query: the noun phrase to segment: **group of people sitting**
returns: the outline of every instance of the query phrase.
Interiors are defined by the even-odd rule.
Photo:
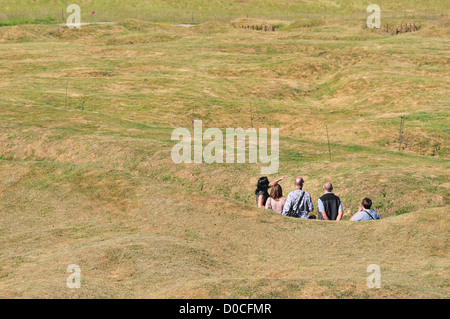
[[[296,189],[288,194],[287,198],[283,197],[282,188],[278,183],[288,177],[284,176],[270,183],[267,177],[263,177],[259,178],[256,191],[255,190],[257,207],[261,207],[272,210],[283,215],[299,218],[309,219],[314,217],[308,214],[314,211],[311,195],[307,192],[303,190],[304,181],[302,177],[297,177],[294,184]],[[323,190],[324,194],[318,199],[318,219],[323,220],[341,220],[343,216],[343,207],[340,198],[333,193],[333,187],[331,182],[326,182],[323,186]],[[379,214],[372,208],[372,200],[366,197],[362,201],[358,211],[352,216],[350,220],[355,221],[364,221],[380,219]],[[270,196],[267,190],[271,188]]]

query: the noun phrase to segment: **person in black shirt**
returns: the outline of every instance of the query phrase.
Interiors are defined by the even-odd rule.
[[[284,176],[270,183],[269,182],[268,178],[266,176],[259,178],[259,179],[257,183],[257,188],[255,191],[256,199],[256,203],[257,207],[259,207],[264,208],[268,197],[269,197],[268,189],[277,184],[281,181],[287,178],[287,176]]]
[[[318,199],[318,207],[319,213],[318,215],[320,220],[334,220],[341,221],[343,214],[343,209],[341,201],[339,197],[333,194],[332,189],[333,191],[333,187],[331,182],[326,182],[323,186],[324,195]]]

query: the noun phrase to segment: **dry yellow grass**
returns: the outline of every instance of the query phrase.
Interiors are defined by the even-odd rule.
[[[128,20],[112,25],[90,26],[74,32],[53,26],[0,27],[0,291],[2,298],[98,298],[190,297],[285,298],[448,298],[449,263],[448,156],[448,43],[446,21],[431,21],[419,32],[392,37],[361,28],[360,24],[334,22],[306,28],[302,23],[274,32],[248,31],[215,22],[188,28]],[[190,127],[193,116],[203,119],[205,127],[249,127],[249,101],[253,102],[256,127],[280,127],[280,175],[303,176],[316,205],[324,180],[332,180],[344,205],[346,221],[335,223],[289,219],[254,207],[254,186],[259,175],[259,167],[247,164],[239,165],[174,164],[170,158],[172,129],[179,126]],[[355,224],[348,221],[364,196],[370,196],[383,217],[381,221]],[[382,268],[382,289],[366,288],[366,267],[374,262]],[[82,289],[66,288],[67,265],[78,264],[82,270]],[[396,151],[400,115],[406,116],[404,151]],[[328,162],[325,122],[331,133],[333,162]],[[285,194],[293,188],[291,179],[282,183]],[[64,100],[68,80],[68,105]]]

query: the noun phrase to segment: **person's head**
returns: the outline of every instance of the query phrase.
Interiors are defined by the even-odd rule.
[[[283,197],[282,191],[282,187],[278,184],[275,184],[272,188],[270,195],[270,197],[277,201],[279,198]]]
[[[333,188],[332,183],[330,182],[326,182],[325,184],[324,182],[323,188],[324,192],[332,192]]]
[[[295,183],[296,188],[301,189],[302,189],[304,182],[303,178],[299,176],[299,178],[298,176],[295,180],[295,182],[294,185]]]
[[[370,199],[366,197],[366,198],[363,199],[361,205],[366,209],[370,209],[372,205],[372,203],[371,199]]]
[[[260,177],[257,183],[257,188],[255,192],[256,195],[259,191],[267,191],[267,190],[269,186],[269,181],[267,177],[265,175],[264,177]]]

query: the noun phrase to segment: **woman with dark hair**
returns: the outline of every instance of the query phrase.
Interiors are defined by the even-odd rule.
[[[286,200],[282,193],[282,187],[278,184],[277,184],[273,186],[271,191],[270,196],[267,200],[266,205],[265,203],[265,208],[268,209],[274,210],[276,212],[281,214]]]
[[[269,182],[268,178],[266,176],[259,178],[259,179],[257,183],[257,189],[255,190],[256,200],[257,207],[264,208],[268,197],[269,197],[268,190],[270,188],[277,184],[281,181],[287,178],[287,176],[284,176],[270,183]]]

